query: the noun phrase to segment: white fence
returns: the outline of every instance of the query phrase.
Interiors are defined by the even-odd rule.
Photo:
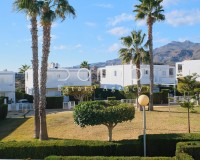
[[[63,109],[71,110],[72,109],[75,107],[75,101],[70,101],[68,102],[63,102]]]
[[[123,103],[127,103],[134,104],[135,106],[136,102],[136,99],[121,99],[122,104]]]
[[[33,104],[31,103],[19,103],[13,104],[15,103],[11,104],[8,104],[8,111],[22,111],[25,112],[23,111],[33,110]]]
[[[168,97],[168,105],[177,105],[181,102],[186,101],[190,100],[189,101],[195,98],[191,97],[192,96],[175,96],[173,97]],[[198,105],[198,100],[194,100],[195,105]]]

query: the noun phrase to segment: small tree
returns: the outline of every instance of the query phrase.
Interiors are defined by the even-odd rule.
[[[190,133],[190,109],[191,111],[194,107],[194,99],[189,100],[189,97],[187,100],[179,103],[181,107],[186,108],[187,108],[187,112],[188,122],[188,133]]]
[[[61,90],[63,94],[63,95],[70,96],[72,96],[82,102],[84,98],[92,95],[94,91],[94,89],[97,87],[93,86],[64,86],[64,88],[63,86]]]
[[[185,98],[184,101],[180,102],[179,103],[181,107],[186,108],[187,108],[188,120],[188,131],[190,134],[190,110],[194,108],[194,102],[197,97],[195,95],[196,92],[198,92],[197,87],[199,87],[199,81],[198,83],[196,79],[199,77],[195,72],[194,74],[186,76],[187,77],[182,77],[178,79],[178,84],[177,88],[180,93],[188,93],[188,96],[191,96],[195,99],[190,99],[190,97]]]
[[[88,126],[101,125],[103,124],[104,125],[108,128],[108,141],[112,141],[112,132],[114,127],[119,123],[120,123],[131,120],[134,118],[135,111],[134,107],[128,104],[121,103],[117,101],[107,101],[109,102],[101,101],[94,101],[92,102],[84,102],[78,105],[74,108],[74,112],[73,114],[75,123],[82,127]]]

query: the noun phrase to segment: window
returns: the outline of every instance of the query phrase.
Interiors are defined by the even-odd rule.
[[[103,69],[102,72],[102,78],[106,78],[106,69]]]
[[[117,71],[114,71],[114,76],[117,76]]]
[[[174,75],[174,69],[173,68],[169,68],[169,75],[172,76]]]
[[[178,64],[178,71],[179,73],[182,72],[182,64]]]
[[[28,73],[26,73],[26,79],[28,82]]]

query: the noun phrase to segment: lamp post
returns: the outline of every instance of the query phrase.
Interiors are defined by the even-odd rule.
[[[145,95],[140,95],[138,99],[138,103],[143,107],[143,136],[144,150],[144,157],[146,157],[146,117],[145,106],[148,105],[149,101],[149,97]]]

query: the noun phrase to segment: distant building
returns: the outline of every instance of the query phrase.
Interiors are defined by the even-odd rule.
[[[182,62],[177,62],[176,65],[176,76],[177,78],[182,77],[189,76],[187,75],[192,75],[194,73],[198,73],[196,74],[200,76],[200,60],[186,60]],[[196,79],[198,80],[199,81],[200,81],[200,77]]]
[[[59,68],[51,67],[53,68],[49,68],[47,72],[47,82],[46,87],[47,91],[46,96],[50,97],[53,96],[61,96],[61,93],[60,88],[63,86],[91,86],[91,75],[87,69],[71,69]],[[34,70],[30,69],[25,72],[25,92],[30,95],[33,95],[33,71]],[[40,81],[40,76],[39,79]]]
[[[114,88],[116,89],[131,85],[137,85],[136,66],[134,65],[129,64],[125,65],[120,65],[108,66],[101,68],[98,69],[98,79],[100,82],[101,88],[105,88],[110,89]],[[167,86],[171,85],[175,85],[176,77],[175,71],[175,67],[174,66],[164,65],[154,65],[154,84],[159,85],[167,85]],[[141,75],[140,80],[141,78],[141,84],[150,84],[150,78],[149,80],[150,72],[149,65],[141,65],[141,67],[140,71]]]
[[[15,73],[10,71],[0,71],[0,96],[3,96],[8,97],[9,101],[11,101],[11,99],[14,104],[15,100]]]

